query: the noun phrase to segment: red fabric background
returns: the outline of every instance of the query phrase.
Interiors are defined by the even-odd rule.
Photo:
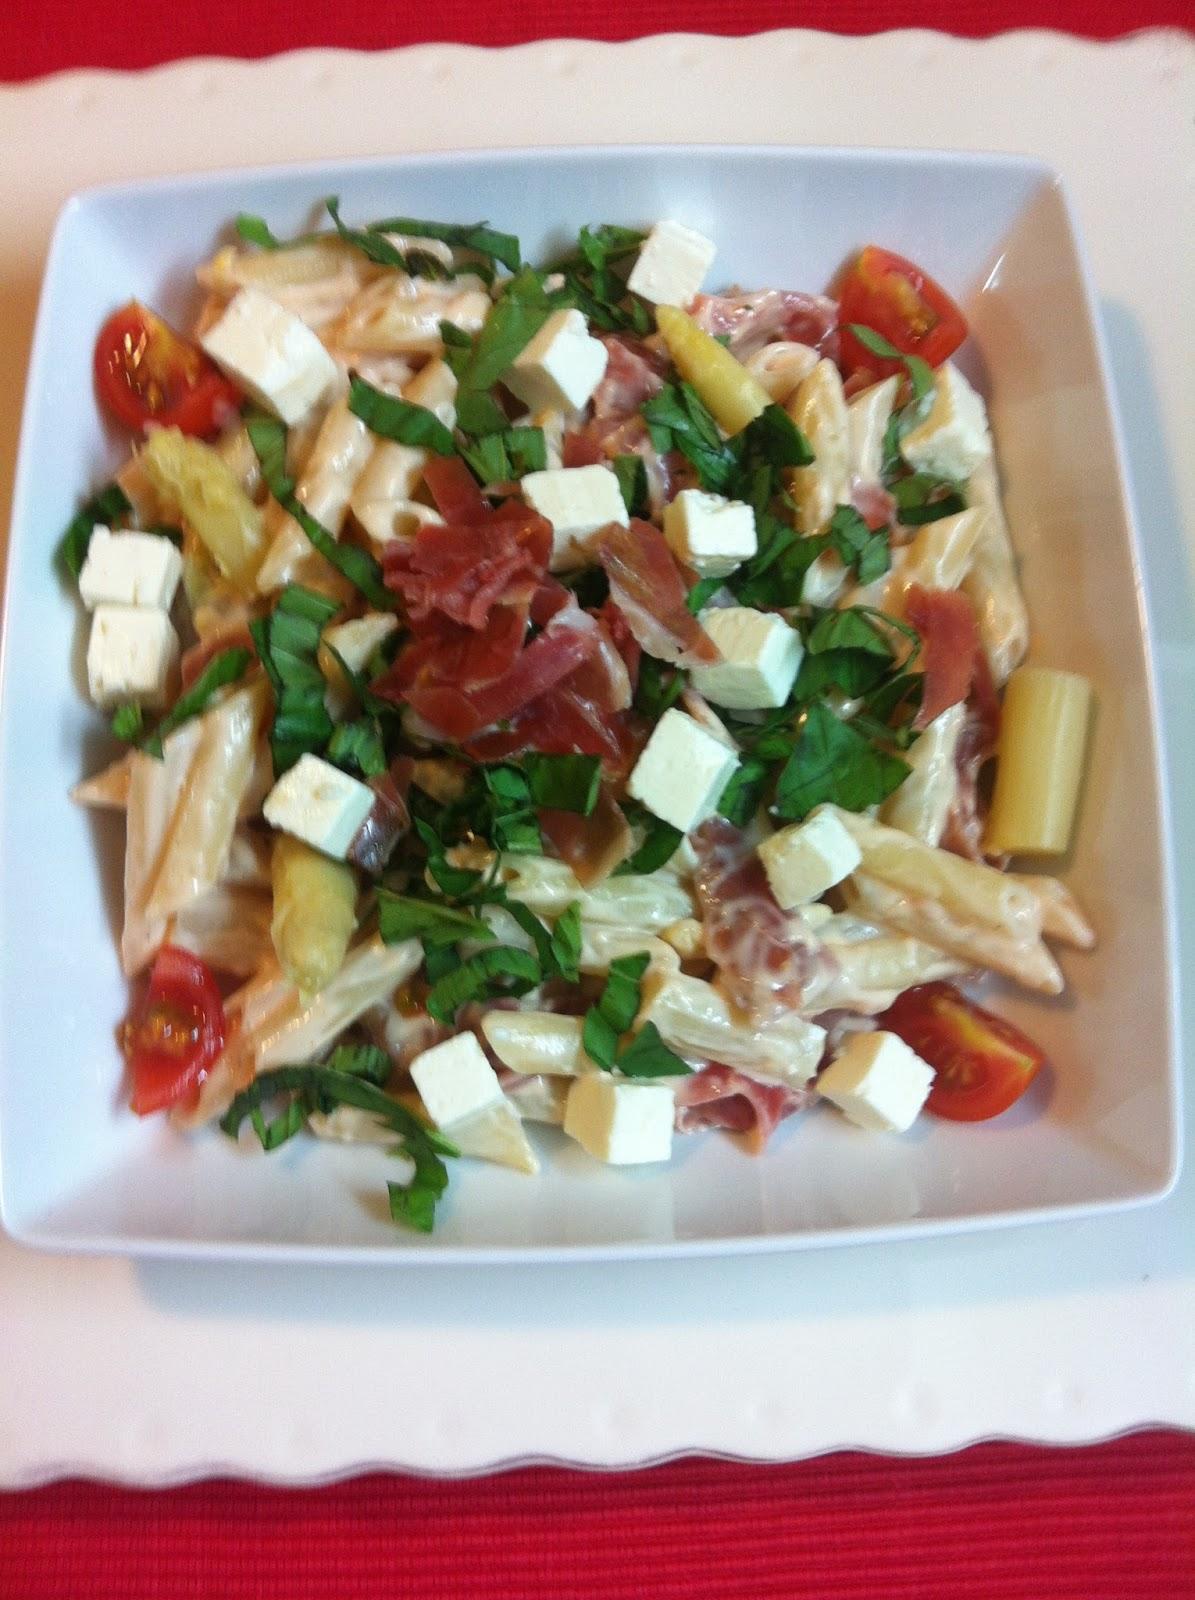
[[[474,1482],[436,1483],[377,1476],[318,1491],[277,1491],[219,1481],[158,1494],[74,1482],[0,1498],[0,1600],[171,1600],[210,1595],[226,1600],[367,1600],[384,1595],[423,1600],[468,1596],[682,1600],[774,1596],[851,1600],[1185,1600],[1195,1596],[1195,1438],[1157,1430],[1078,1451],[986,1444],[946,1458],[908,1461],[846,1453],[792,1466],[754,1467],[695,1461],[620,1476],[534,1470]],[[253,57],[302,46],[390,47],[433,39],[499,45],[552,35],[616,39],[679,29],[734,34],[792,25],[854,33],[920,25],[978,37],[1012,27],[1048,26],[1103,39],[1149,25],[1191,25],[1191,0],[926,0],[902,7],[887,0],[693,0],[683,9],[661,0],[530,0],[498,6],[451,0],[424,7],[313,0],[209,0],[190,5],[124,0],[119,8],[83,0],[14,0],[9,0],[0,34],[0,80],[17,81],[72,66],[138,67],[197,53]]]

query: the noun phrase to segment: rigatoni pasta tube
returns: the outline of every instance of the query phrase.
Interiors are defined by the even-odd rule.
[[[995,787],[985,842],[987,852],[1020,855],[1047,855],[1064,853],[1068,848],[1083,770],[1091,703],[1091,684],[1078,674],[1030,665],[1016,669],[1009,679],[1004,698]]]
[[[769,394],[736,357],[677,307],[658,306],[657,325],[677,369],[696,391],[718,423],[728,435],[738,434],[771,404]]]

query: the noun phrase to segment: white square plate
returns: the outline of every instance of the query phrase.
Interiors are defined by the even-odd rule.
[[[1138,563],[1092,302],[1061,188],[1047,167],[1018,157],[816,150],[651,148],[467,154],[189,178],[95,191],[74,198],[61,215],[46,276],[29,381],[15,500],[6,622],[0,765],[0,1209],[11,1234],[39,1247],[188,1254],[459,1261],[756,1250],[890,1237],[1077,1214],[1161,1197],[1177,1176],[1173,944],[1154,707]],[[792,1121],[757,1160],[717,1136],[684,1142],[666,1171],[601,1171],[551,1133],[540,1140],[549,1158],[540,1180],[463,1162],[429,1241],[396,1232],[384,1214],[385,1156],[300,1141],[270,1158],[211,1134],[184,1141],[159,1122],[140,1123],[123,1108],[113,1030],[127,1006],[112,935],[119,894],[120,829],[72,807],[67,788],[102,758],[103,739],[79,689],[79,615],[50,568],[49,552],[80,498],[120,457],[98,425],[89,375],[93,333],[109,309],[135,295],[183,322],[194,307],[190,268],[209,253],[238,209],[262,213],[280,234],[300,230],[329,193],[351,220],[393,211],[465,220],[484,215],[517,233],[534,260],[588,221],[679,217],[718,240],[717,282],[821,289],[850,251],[873,239],[922,261],[961,299],[972,323],[971,372],[987,393],[1035,630],[1034,659],[1089,674],[1099,706],[1075,853],[1065,872],[1101,935],[1096,953],[1064,959],[1069,992],[1055,1003],[1002,995],[999,1004],[1047,1047],[1054,1069],[1020,1109],[992,1127],[929,1122],[903,1141],[862,1135],[825,1110]]]

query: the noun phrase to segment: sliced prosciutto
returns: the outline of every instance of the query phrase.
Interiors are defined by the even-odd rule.
[[[647,736],[628,712],[609,712],[574,689],[570,679],[536,698],[511,717],[508,726],[470,739],[465,746],[465,753],[484,762],[504,760],[532,749],[545,754],[584,754],[600,758],[605,772],[612,778],[626,778]]]
[[[687,667],[719,661],[719,651],[686,604],[687,591],[682,575],[662,532],[651,524],[634,518],[625,528],[614,523],[603,532],[599,546],[599,558],[609,580],[611,598],[621,611],[634,638],[651,655],[674,664]]]
[[[852,477],[849,493],[850,503],[863,519],[872,532],[891,526],[896,520],[896,502],[894,496],[877,481],[863,479],[856,475]]]
[[[756,1154],[762,1150],[778,1123],[806,1107],[813,1097],[809,1090],[785,1084],[759,1081],[725,1065],[714,1063],[687,1077],[675,1080],[675,1128],[681,1134],[707,1129],[719,1129],[747,1135]]]
[[[970,688],[979,644],[978,626],[972,602],[958,590],[930,589],[912,584],[905,597],[905,619],[916,629],[922,640],[922,651],[919,664],[924,674],[922,703],[914,723],[915,728],[923,729],[943,711],[965,699]]]
[[[799,1009],[808,986],[829,956],[776,902],[759,857],[742,830],[724,818],[715,816],[702,823],[691,837],[697,860],[694,881],[702,916],[707,954],[719,968],[718,985],[735,1007],[756,1021],[765,1022],[788,1010]]]
[[[838,311],[836,302],[826,297],[793,291],[763,290],[720,295],[698,295],[689,312],[699,326],[715,337],[728,337],[730,349],[741,361],[773,340],[795,341],[814,348],[823,356],[836,359]]]
[[[639,411],[645,401],[661,390],[668,365],[667,357],[634,338],[623,334],[607,334],[599,336],[608,353],[606,371],[592,397],[592,410],[595,418],[627,417]]]
[[[955,754],[957,780],[954,799],[941,843],[943,848],[976,861],[983,860],[982,841],[985,829],[987,808],[981,796],[979,780],[983,767],[995,756],[1000,728],[1000,706],[986,653],[981,646],[976,650],[971,688]]]
[[[602,881],[634,851],[634,837],[625,816],[607,784],[602,784],[594,811],[589,816],[543,807],[537,812],[541,830],[560,858],[567,863],[580,883],[587,888]]]
[[[409,620],[417,626],[437,613],[472,629],[484,628],[495,605],[509,600],[530,599],[544,572],[551,549],[552,525],[536,513],[509,501],[501,510],[474,523],[432,524],[421,528],[412,538],[393,541],[382,555],[386,584],[403,598]]]

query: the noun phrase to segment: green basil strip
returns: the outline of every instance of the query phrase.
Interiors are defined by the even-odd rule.
[[[215,655],[189,690],[180,697],[171,710],[162,720],[145,748],[151,755],[162,757],[164,739],[183,723],[203,713],[219,690],[242,679],[252,659],[252,652],[244,647],[232,647]]]
[[[529,952],[510,946],[492,946],[467,959],[432,986],[427,999],[427,1011],[438,1021],[451,1024],[459,1008],[467,1002],[500,994],[518,995],[526,992],[542,980],[540,962]]]
[[[861,811],[884,800],[903,782],[910,770],[908,763],[875,747],[864,735],[839,718],[820,701],[809,706],[802,729],[777,784],[775,811],[786,820],[801,820],[818,804],[835,803],[847,810]]]
[[[110,526],[117,519],[132,512],[132,504],[118,484],[111,482],[85,503],[68,525],[58,545],[56,555],[59,562],[77,580],[85,563],[92,534],[97,525]]]
[[[437,901],[420,899],[380,889],[378,893],[379,932],[384,943],[393,944],[414,937],[436,944],[455,944],[463,940],[490,943],[496,938],[492,929],[481,919]]]
[[[619,1052],[616,1058],[616,1067],[627,1078],[653,1078],[686,1075],[692,1073],[692,1067],[664,1043],[655,1024],[649,1021]]]
[[[516,236],[491,229],[486,223],[470,224],[451,224],[396,216],[369,224],[368,231],[372,233],[393,233],[413,238],[429,238],[497,260],[511,272],[518,272],[521,262],[520,244]]]
[[[426,408],[384,393],[355,374],[350,381],[349,408],[374,433],[404,445],[426,448],[442,456],[453,456],[457,452],[452,433],[433,412]]]
[[[525,758],[524,764],[529,784],[531,802],[536,806],[589,816],[596,806],[601,784],[601,764],[598,757],[583,755],[547,755],[532,753]]]

